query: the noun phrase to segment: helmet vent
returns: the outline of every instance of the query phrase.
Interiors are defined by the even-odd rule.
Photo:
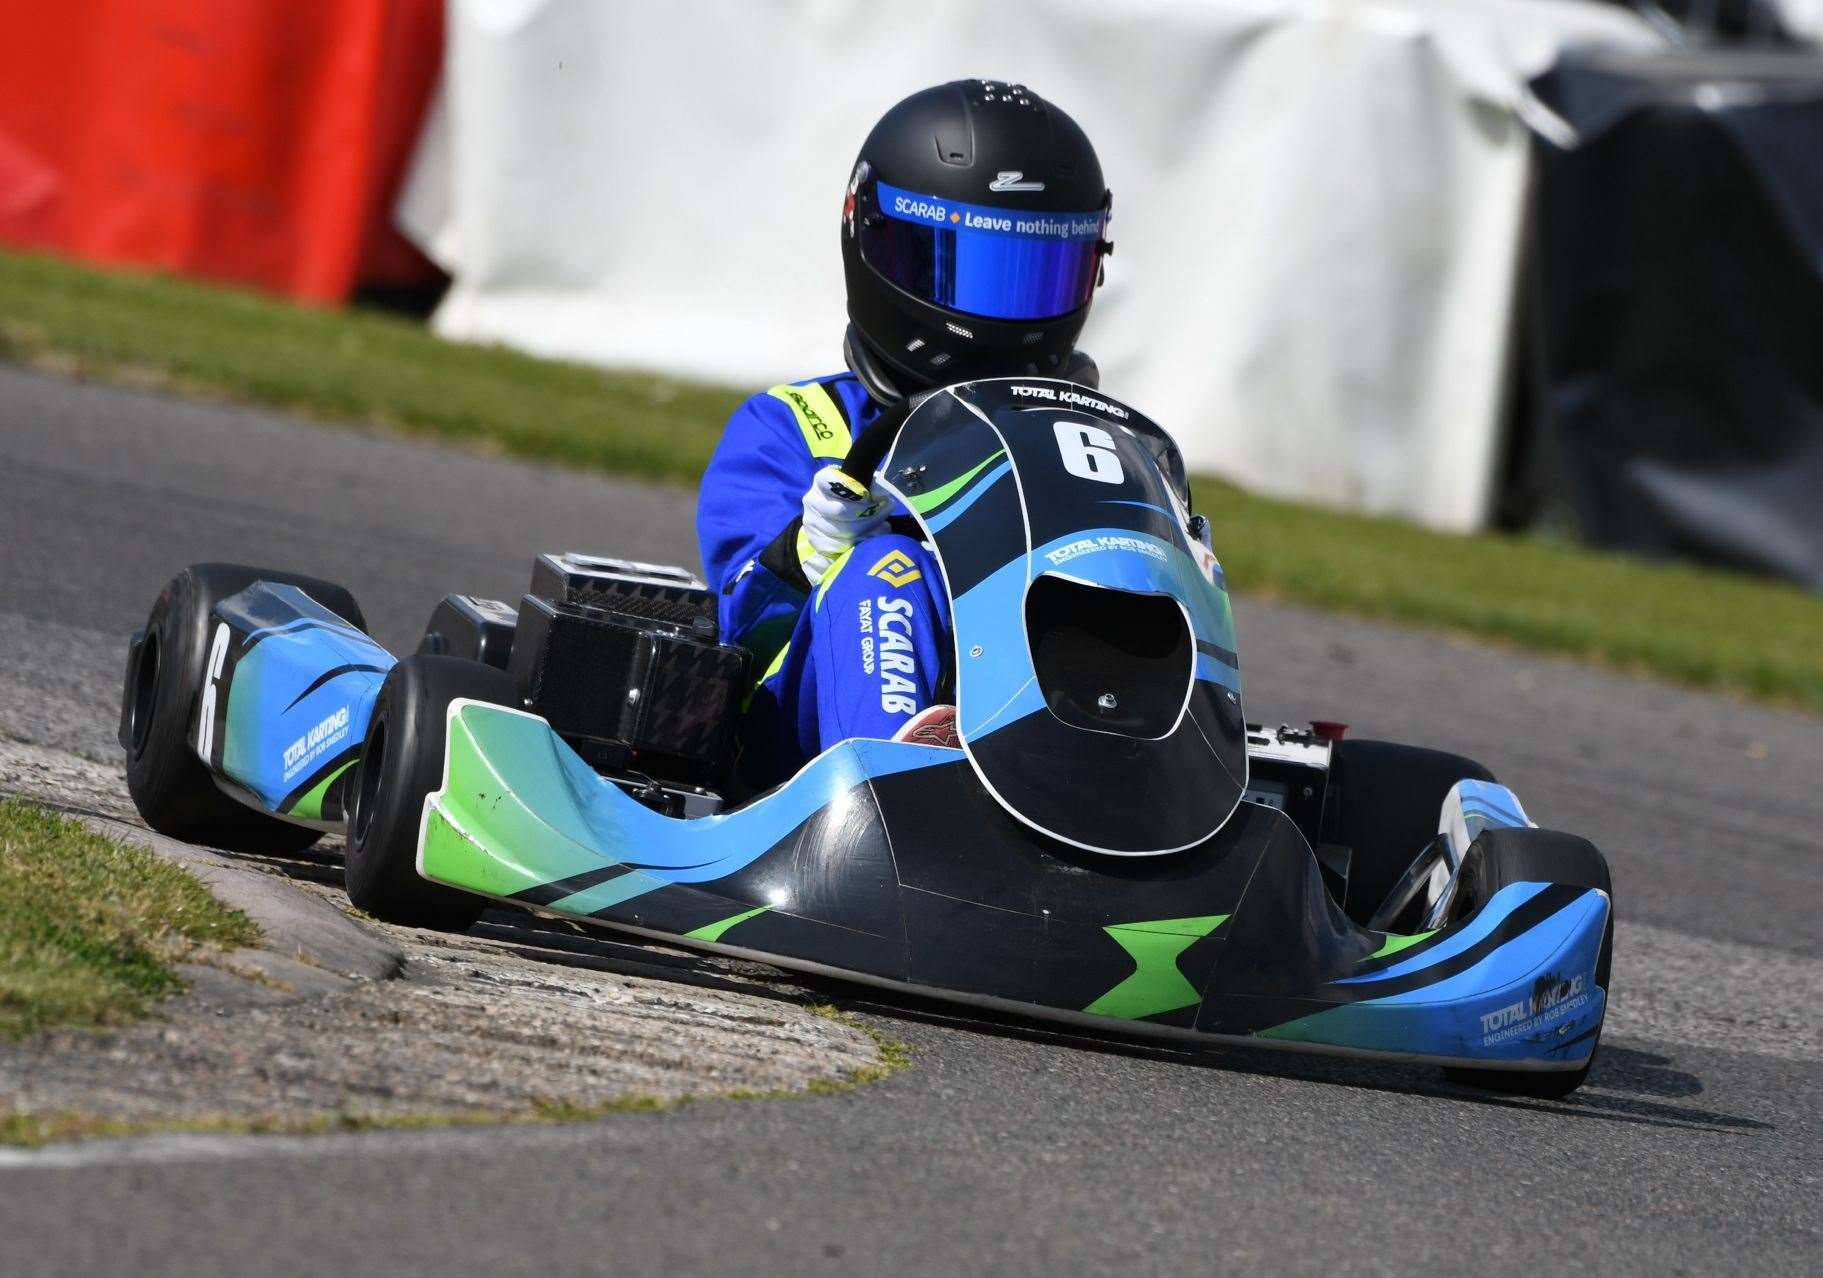
[[[988,104],[1034,109],[1032,95],[1024,85],[986,80],[980,80],[969,85],[966,91],[966,99],[971,106],[980,106]]]

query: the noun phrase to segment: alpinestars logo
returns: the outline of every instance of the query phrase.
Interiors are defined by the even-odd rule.
[[[1026,181],[1022,170],[998,171],[995,178],[989,185],[989,190],[995,192],[1031,192],[1042,191],[1046,188],[1043,181]]]
[[[899,589],[921,578],[921,572],[914,562],[902,551],[894,549],[881,558],[868,570],[867,575],[878,578]]]

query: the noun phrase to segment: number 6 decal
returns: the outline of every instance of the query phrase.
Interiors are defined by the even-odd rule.
[[[198,754],[206,766],[212,766],[211,755],[214,732],[214,722],[218,683],[224,667],[230,635],[228,623],[220,623],[215,630],[206,666],[205,685],[201,701],[196,747]]]
[[[1053,428],[1065,470],[1079,478],[1111,484],[1124,483],[1125,475],[1110,432],[1097,426],[1067,421],[1056,421]]]

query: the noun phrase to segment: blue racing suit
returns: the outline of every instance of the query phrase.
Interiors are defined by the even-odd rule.
[[[892,531],[864,540],[836,561],[813,589],[800,561],[802,498],[819,470],[844,458],[852,441],[881,411],[855,375],[845,373],[772,388],[747,400],[732,416],[702,480],[696,523],[707,582],[720,593],[719,617],[723,641],[747,647],[761,673],[741,723],[741,775],[751,786],[775,785],[831,744],[850,737],[890,737],[911,715],[933,703],[949,645],[948,606],[937,563],[896,505]]]

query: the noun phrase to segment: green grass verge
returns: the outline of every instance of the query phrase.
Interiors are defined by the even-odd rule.
[[[786,1100],[835,1095],[881,1081],[908,1067],[911,1049],[850,1014],[825,1004],[807,1010],[856,1030],[873,1040],[878,1052],[877,1064],[850,1071],[838,1078],[813,1080],[800,1089],[740,1090],[668,1098],[635,1093],[588,1105],[558,1100],[538,1100],[523,1108],[495,1111],[370,1113],[354,1111],[309,1115],[205,1115],[166,1120],[120,1119],[67,1110],[31,1113],[0,1112],[0,1146],[32,1148],[82,1141],[176,1134],[247,1135],[317,1135],[346,1132],[505,1125],[585,1123],[616,1114],[670,1112],[707,1101]]]
[[[1737,574],[1670,564],[1654,564],[1537,537],[1439,534],[1397,521],[1325,511],[1246,494],[1220,481],[1200,478],[1195,485],[1199,509],[1209,516],[1230,586],[1240,591],[1488,640],[1823,714],[1823,598],[1786,585]]]
[[[51,1027],[111,1025],[146,1014],[154,1001],[184,988],[171,964],[201,950],[249,945],[258,939],[258,928],[243,914],[220,904],[196,877],[146,850],[103,837],[72,820],[14,800],[0,799],[0,1037],[17,1038]]]
[[[0,357],[67,372],[276,406],[330,421],[399,430],[530,458],[648,478],[688,482],[697,478],[739,393],[673,379],[542,360],[501,349],[445,343],[410,321],[366,313],[322,311],[161,277],[99,272],[44,258],[0,254]],[[1218,549],[1236,591],[1456,632],[1823,713],[1823,599],[1791,587],[1721,572],[1651,564],[1535,537],[1445,536],[1393,520],[1350,515],[1254,496],[1213,479],[1197,481],[1198,506],[1213,519]]]
[[[56,370],[281,408],[336,423],[401,431],[534,459],[655,479],[695,482],[739,393],[671,378],[533,358],[507,349],[441,342],[419,324],[385,314],[310,308],[167,277],[91,270],[48,258],[0,253],[0,357]]]

